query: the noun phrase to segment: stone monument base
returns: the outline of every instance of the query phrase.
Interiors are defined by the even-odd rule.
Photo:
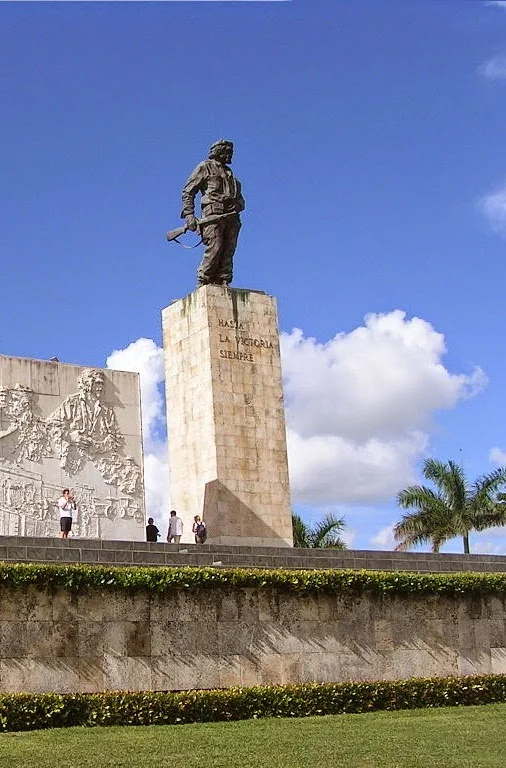
[[[292,528],[278,326],[275,298],[262,292],[206,284],[162,311],[163,322],[170,463],[171,505],[183,520],[186,541],[190,541],[193,516],[199,513],[206,522],[209,544],[292,547]]]

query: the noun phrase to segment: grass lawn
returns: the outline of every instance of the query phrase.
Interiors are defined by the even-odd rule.
[[[0,734],[0,767],[5,768],[186,768],[337,768],[493,768],[502,768],[506,763],[506,734],[503,726],[506,715],[506,703],[475,707],[434,709],[297,719],[271,719],[225,723],[211,723],[177,726],[81,728]]]

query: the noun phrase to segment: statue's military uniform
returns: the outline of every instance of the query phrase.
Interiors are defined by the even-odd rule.
[[[202,227],[202,238],[206,247],[203,258],[197,273],[199,285],[211,283],[228,285],[232,281],[233,259],[241,226],[239,214],[245,207],[240,184],[229,167],[214,159],[209,159],[200,163],[190,176],[183,189],[181,218],[195,214],[195,196],[200,192],[202,196],[201,201],[202,218],[215,214],[234,213],[238,215],[231,215]]]

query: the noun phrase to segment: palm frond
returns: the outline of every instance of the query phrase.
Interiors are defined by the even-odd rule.
[[[441,496],[445,497],[448,503],[456,510],[465,508],[467,495],[466,478],[462,467],[456,463],[450,460],[444,462],[431,458],[425,460],[422,471],[427,480],[431,480],[437,488]]]
[[[445,505],[445,500],[437,493],[427,486],[410,486],[397,494],[397,504],[404,509],[414,508],[420,510],[426,509],[438,505]]]
[[[292,530],[294,547],[307,548],[311,546],[310,539],[310,529],[298,514],[292,513]]]
[[[323,548],[329,546],[338,547],[337,542],[344,544],[337,534],[345,528],[345,522],[343,518],[338,518],[329,513],[326,517],[315,525],[311,532],[312,546],[316,548]],[[336,543],[329,544],[330,541],[335,541]]]
[[[304,522],[299,515],[292,513],[292,527],[294,547],[319,548],[326,548],[347,549],[346,544],[338,534],[345,529],[346,525],[344,518],[339,518],[329,513],[324,519],[317,523],[313,528]]]
[[[479,497],[483,495],[491,496],[500,493],[500,489],[506,484],[506,467],[498,467],[492,472],[481,475],[474,483],[472,487],[473,493],[473,497]]]

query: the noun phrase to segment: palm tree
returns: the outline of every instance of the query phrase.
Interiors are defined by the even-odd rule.
[[[394,535],[398,543],[397,550],[405,550],[413,546],[431,542],[433,552],[438,552],[443,543],[457,536],[461,536],[463,540],[464,552],[469,554],[469,532],[473,530],[480,531],[490,527],[506,525],[506,506],[501,499],[504,495],[498,491],[506,482],[506,467],[500,467],[490,473],[480,476],[473,484],[469,483],[461,466],[450,460],[446,463],[429,457],[423,464],[423,476],[434,484],[435,489],[425,486],[411,486],[399,492],[397,496],[397,502],[401,508],[415,510],[403,516],[401,520],[394,528]]]
[[[346,545],[339,535],[344,529],[346,525],[344,518],[336,518],[333,514],[328,514],[324,519],[317,523],[312,527],[305,523],[300,516],[296,514],[292,514],[292,523],[294,547],[315,548],[326,548],[347,549]]]

